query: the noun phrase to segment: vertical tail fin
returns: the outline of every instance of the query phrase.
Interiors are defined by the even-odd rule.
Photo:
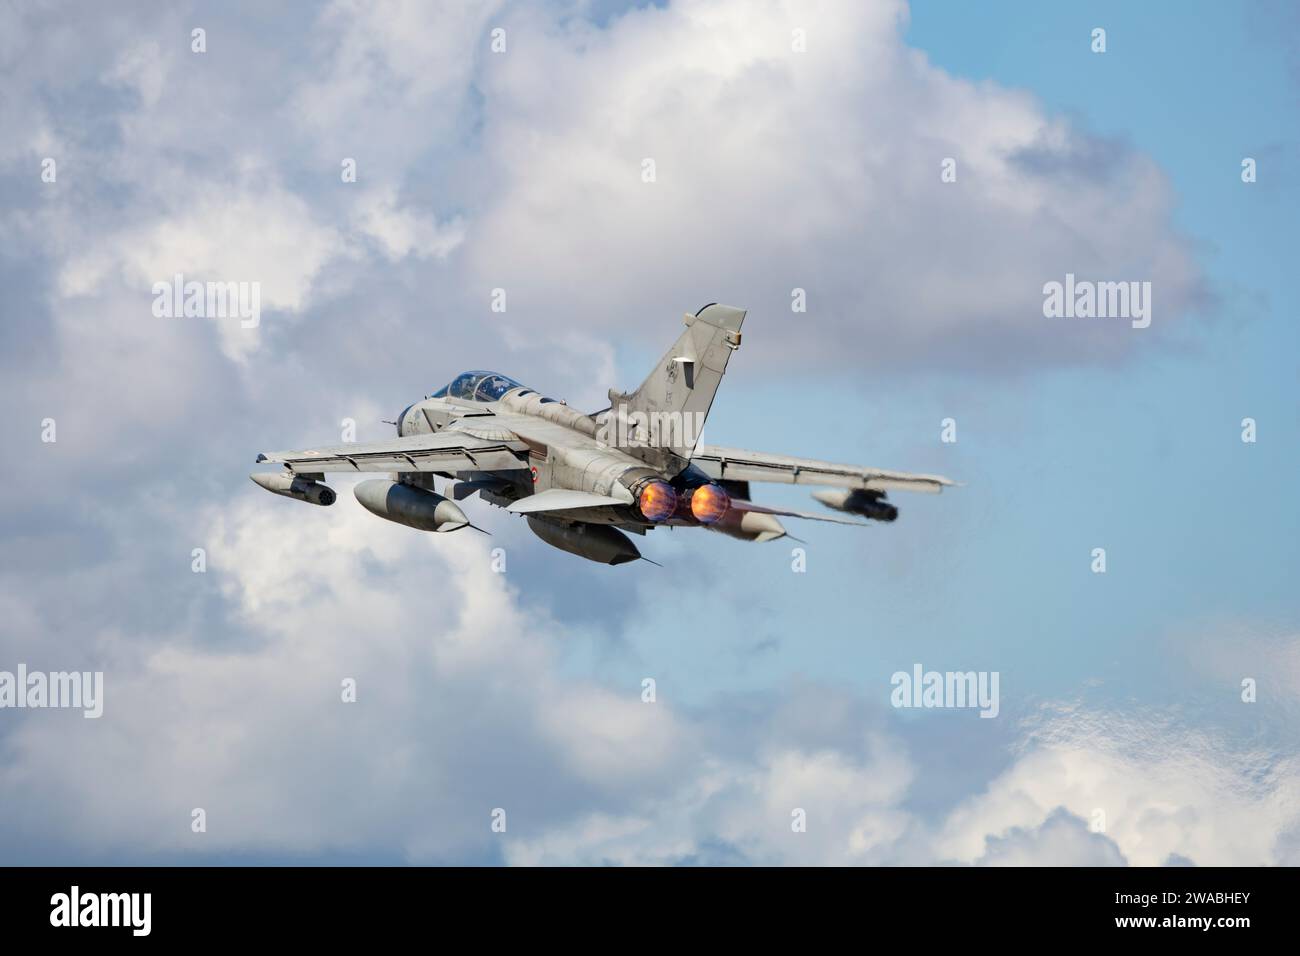
[[[657,468],[679,472],[690,460],[732,352],[740,346],[742,324],[747,311],[713,303],[693,315],[684,316],[685,330],[637,390],[629,394],[610,389],[611,406],[608,423],[618,437],[619,447]]]

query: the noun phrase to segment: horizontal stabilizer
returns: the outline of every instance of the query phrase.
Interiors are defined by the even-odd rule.
[[[814,513],[756,505],[752,502],[733,499],[730,503],[730,508],[742,512],[752,512],[777,516],[791,517],[835,523],[862,526],[869,526],[868,522],[861,521],[823,513]]]
[[[629,504],[631,501],[576,490],[550,489],[515,501],[506,509],[512,512],[525,514],[552,511],[562,511]]]

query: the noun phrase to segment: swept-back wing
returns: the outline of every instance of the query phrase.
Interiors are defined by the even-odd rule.
[[[936,494],[955,483],[941,476],[900,472],[710,445],[699,445],[690,463],[713,479],[796,484],[882,491],[904,490]]]
[[[258,454],[257,462],[283,463],[290,471],[301,474],[333,472],[431,472],[498,471],[527,468],[528,447],[520,441],[479,439],[460,431],[448,430],[441,432],[408,436],[375,443],[356,443],[310,449]]]

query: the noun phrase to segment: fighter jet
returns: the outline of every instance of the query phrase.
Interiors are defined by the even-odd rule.
[[[733,351],[739,348],[745,310],[712,303],[684,317],[685,329],[635,392],[609,391],[609,407],[590,415],[497,372],[469,371],[404,410],[395,422],[397,437],[386,441],[258,454],[256,462],[283,465],[280,471],[252,473],[255,483],[277,494],[325,507],[336,502],[335,491],[323,483],[326,473],[387,473],[358,483],[353,491],[361,505],[378,516],[419,530],[444,533],[472,526],[459,503],[473,495],[525,518],[530,529],[549,545],[593,561],[617,566],[643,557],[631,538],[661,528],[701,528],[745,541],[770,541],[786,536],[780,517],[865,525],[868,520],[893,522],[899,514],[886,492],[900,490],[938,493],[954,482],[936,475],[914,474],[703,444],[698,439]],[[839,514],[815,513],[760,505],[751,500],[751,484],[759,481],[822,487],[813,497]]]

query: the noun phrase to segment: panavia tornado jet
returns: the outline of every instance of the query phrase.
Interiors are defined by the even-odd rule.
[[[684,318],[685,329],[635,392],[609,391],[610,407],[589,415],[496,372],[470,371],[403,411],[396,422],[397,437],[387,441],[258,454],[257,462],[283,465],[281,471],[253,473],[252,480],[271,492],[317,505],[330,506],[337,496],[323,481],[327,473],[387,473],[355,485],[355,497],[371,513],[416,529],[444,533],[472,525],[459,503],[473,495],[526,518],[529,528],[547,544],[587,559],[613,565],[642,558],[631,537],[664,527],[697,527],[747,541],[770,541],[786,535],[780,516],[863,525],[862,518],[891,523],[899,513],[885,495],[894,489],[938,493],[953,482],[938,476],[897,472],[703,444],[698,439],[732,353],[740,346],[744,310],[713,303]],[[814,498],[840,514],[814,513],[760,505],[750,499],[754,481],[817,486]]]

